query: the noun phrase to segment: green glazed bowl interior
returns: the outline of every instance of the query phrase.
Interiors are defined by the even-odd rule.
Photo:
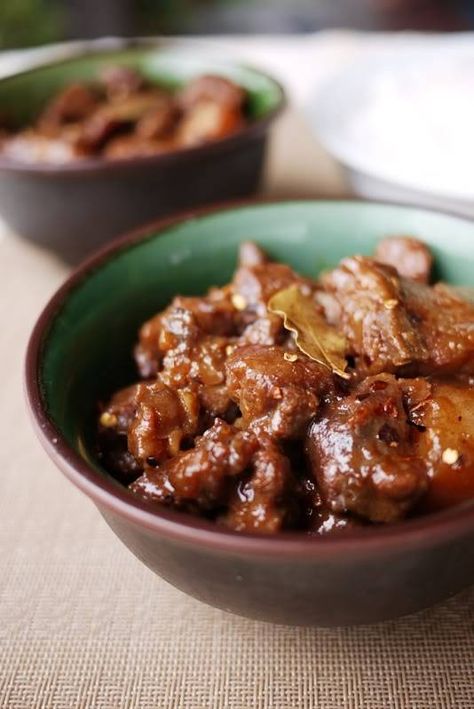
[[[64,86],[77,81],[94,81],[105,67],[122,65],[135,68],[153,83],[172,89],[177,88],[196,76],[212,73],[227,77],[245,88],[248,95],[248,115],[251,120],[257,120],[265,117],[278,109],[283,99],[282,89],[275,81],[253,68],[214,60],[195,52],[162,48],[158,47],[152,48],[135,48],[119,51],[111,51],[82,55],[47,65],[38,67],[4,79],[0,81],[0,106],[8,121],[18,127],[31,122],[49,99]]]
[[[438,277],[454,284],[474,285],[474,228],[472,223],[462,219],[414,208],[357,202],[320,202],[302,201],[243,206],[207,213],[124,239],[91,260],[77,272],[53,300],[41,317],[31,341],[28,364],[30,400],[44,438],[49,436],[50,447],[66,443],[76,469],[78,460],[86,461],[95,481],[137,508],[147,506],[115,482],[101,466],[96,454],[94,433],[98,402],[117,388],[137,379],[132,357],[132,350],[140,324],[168,303],[175,294],[202,294],[209,286],[223,284],[229,280],[235,267],[238,244],[251,238],[266,249],[273,258],[286,262],[303,274],[315,277],[320,271],[336,264],[342,257],[357,253],[370,254],[379,238],[391,234],[409,234],[429,242],[435,255]],[[192,525],[201,524],[176,512],[176,518]],[[417,520],[402,523],[408,528]]]

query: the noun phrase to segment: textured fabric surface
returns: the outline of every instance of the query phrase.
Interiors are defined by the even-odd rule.
[[[347,629],[295,629],[252,622],[209,608],[179,593],[146,569],[122,546],[102,520],[94,506],[62,477],[40,448],[31,429],[23,401],[21,375],[25,342],[41,306],[66,274],[66,268],[52,257],[2,230],[0,237],[0,364],[2,375],[0,402],[0,672],[0,707],[63,709],[233,708],[404,709],[472,709],[474,705],[474,592],[470,589],[443,605],[413,617],[378,626]],[[317,147],[309,143],[301,116],[291,113],[280,123],[265,190],[273,194],[336,194],[343,190],[334,167]]]

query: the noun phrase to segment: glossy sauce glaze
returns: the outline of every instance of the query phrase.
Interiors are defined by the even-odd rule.
[[[173,507],[243,532],[270,533],[292,529],[315,535],[339,532],[356,526],[391,523],[474,498],[474,306],[469,294],[443,284],[430,285],[432,258],[426,245],[405,236],[381,241],[374,257],[350,257],[316,281],[300,276],[286,265],[271,262],[255,243],[242,244],[238,266],[231,283],[197,298],[177,296],[169,306],[142,326],[134,353],[142,381],[116,393],[101,409],[98,440],[104,465],[137,495],[153,503]],[[310,308],[312,332],[303,333],[273,305],[292,298]],[[330,365],[336,348],[344,368]],[[313,338],[311,355],[306,344]]]

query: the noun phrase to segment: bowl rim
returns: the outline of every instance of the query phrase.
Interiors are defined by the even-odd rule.
[[[379,201],[354,199],[289,199],[255,198],[227,202],[186,211],[177,215],[155,221],[123,235],[99,249],[75,268],[48,301],[39,315],[28,342],[24,372],[24,388],[27,405],[34,428],[42,446],[59,469],[98,506],[138,527],[178,542],[207,547],[208,551],[242,554],[255,554],[268,557],[280,556],[312,559],[327,558],[336,559],[356,555],[365,556],[369,553],[384,556],[390,548],[401,551],[445,543],[474,531],[474,505],[469,501],[449,509],[383,527],[369,527],[339,534],[312,537],[300,532],[284,532],[269,536],[233,531],[185,513],[158,507],[137,497],[110,476],[102,475],[91,467],[81,455],[72,448],[48,414],[42,390],[40,376],[43,346],[52,325],[69,295],[94,273],[117,255],[142,242],[159,237],[173,227],[186,222],[224,212],[237,211],[241,208],[289,204],[314,205],[373,205],[402,208],[452,217],[464,222],[474,223],[469,219],[437,210]]]
[[[288,105],[287,93],[282,83],[269,73],[250,63],[227,60],[219,61],[210,56],[210,61],[221,67],[236,67],[250,71],[271,82],[277,90],[279,97],[277,104],[270,110],[257,119],[247,123],[229,136],[196,146],[184,147],[161,154],[107,160],[100,157],[86,158],[80,161],[61,164],[43,163],[27,163],[0,155],[0,170],[8,172],[69,178],[91,173],[98,174],[119,169],[160,166],[167,167],[173,164],[199,160],[208,155],[234,150],[249,140],[260,137]],[[122,51],[133,50],[144,52],[164,52],[184,54],[184,47],[178,45],[173,47],[172,40],[156,43],[131,39],[115,46],[99,48],[89,51],[85,48],[74,51],[55,60],[38,61],[29,67],[0,78],[0,87],[4,84],[26,75],[33,74],[41,70],[70,63],[85,57],[99,57],[113,54]]]

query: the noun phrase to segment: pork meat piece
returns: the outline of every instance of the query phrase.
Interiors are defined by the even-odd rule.
[[[412,407],[411,418],[421,429],[418,446],[418,455],[429,463],[430,481],[427,493],[420,502],[420,506],[423,511],[433,511],[460,503],[466,500],[474,499],[474,383],[467,381],[441,381],[431,381],[429,395],[425,396],[416,406]]]
[[[232,426],[217,418],[213,425],[197,440],[194,448],[181,453],[157,468],[148,467],[143,475],[130,486],[133,492],[148,500],[155,502],[168,502],[172,500],[175,505],[181,506],[191,502],[197,503],[201,509],[208,509],[221,504],[226,497],[225,491],[230,482],[249,468],[253,457],[258,449],[258,441],[252,433],[244,431],[238,431]]]
[[[244,329],[238,341],[238,345],[272,345],[285,344],[289,347],[291,340],[288,331],[284,329],[282,317],[271,313],[267,313],[249,323]]]
[[[173,301],[169,307],[146,322],[140,329],[138,345],[135,349],[135,357],[140,373],[143,377],[150,377],[158,372],[165,353],[169,350],[179,348],[183,350],[192,347],[199,338],[205,335],[231,336],[237,333],[236,317],[237,313],[227,289],[214,288],[210,290],[207,296],[199,298],[178,296]]]
[[[245,124],[241,112],[230,109],[224,105],[211,101],[201,101],[188,110],[183,117],[177,129],[176,140],[178,145],[186,147],[197,146],[207,142],[222,139],[242,128]]]
[[[236,531],[252,533],[274,533],[280,531],[285,525],[291,513],[290,504],[293,479],[288,458],[284,455],[276,445],[269,440],[264,440],[260,444],[259,450],[253,456],[250,474],[240,481],[235,492],[230,501],[228,513],[221,520],[225,525]]]
[[[430,282],[433,265],[433,257],[431,251],[423,242],[408,236],[394,236],[386,238],[379,242],[374,255],[375,259],[380,262],[393,267],[397,272],[402,277],[426,284]]]
[[[163,367],[160,373],[160,378],[171,387],[178,389],[193,385],[197,387],[203,408],[213,417],[217,415],[224,417],[231,403],[226,387],[225,378],[225,363],[229,346],[227,338],[215,336],[204,336],[189,347],[179,345],[175,348],[168,351],[163,358]]]
[[[337,268],[323,277],[323,283],[328,292],[336,298],[340,308],[339,325],[348,339],[359,370],[364,373],[395,372],[411,375],[415,374],[434,375],[456,372],[460,370],[470,373],[474,371],[474,305],[462,299],[455,291],[440,285],[432,287],[399,277],[395,269],[368,258],[358,256],[343,260]]]
[[[340,306],[340,326],[348,339],[354,353],[360,360],[358,365],[372,372],[394,371],[414,361],[426,361],[429,354],[418,329],[403,306],[403,296],[400,281],[395,270],[370,259],[362,257],[345,258],[337,268],[323,277],[324,286],[337,300]]]
[[[83,124],[81,136],[81,145],[87,150],[94,152],[99,151],[111,137],[126,130],[130,131],[143,115],[152,110],[164,100],[159,90],[148,90],[128,96],[122,100],[111,103],[102,103]]]
[[[428,357],[418,362],[415,373],[428,376],[433,375],[437,376],[462,373],[474,375],[474,303],[464,299],[461,293],[443,284],[436,284],[433,288],[410,281],[402,280],[402,287],[406,310],[421,334]]]
[[[127,436],[129,454],[141,465],[155,465],[179,452],[183,441],[191,439],[198,431],[200,410],[198,396],[193,390],[184,388],[178,391],[167,386],[159,379],[152,382],[141,383],[120,391],[114,395],[100,417],[101,428],[118,436]]]
[[[156,100],[156,101],[138,120],[135,128],[135,132],[137,136],[145,140],[156,140],[166,138],[170,139],[180,117],[179,111],[172,97],[164,94]],[[174,141],[169,140],[170,144],[174,144]]]
[[[180,104],[185,111],[191,109],[200,103],[206,103],[211,102],[232,111],[241,111],[246,98],[246,94],[245,90],[236,84],[223,77],[217,76],[205,75],[191,81],[179,92],[178,99]]]
[[[281,347],[256,346],[238,347],[226,362],[226,377],[229,394],[239,407],[242,415],[241,425],[259,433],[263,432],[277,438],[294,438],[303,435],[310,419],[317,413],[322,393],[329,390],[332,384],[332,378],[328,369],[299,353],[288,352]]]
[[[137,393],[137,385],[132,385],[115,393],[102,412],[99,421],[100,456],[106,469],[110,470],[123,484],[128,485],[142,473],[144,467],[133,456],[128,449],[127,435],[136,410],[135,398]]]
[[[307,436],[306,447],[313,475],[325,505],[335,514],[352,513],[372,522],[392,522],[404,517],[426,491],[429,483],[428,468],[426,462],[416,449],[418,430],[410,422],[407,415],[404,388],[392,375],[383,374],[364,380],[351,395],[331,400],[320,412],[310,427]]]
[[[202,325],[218,331],[230,327],[225,306],[217,303],[212,316],[206,306],[210,303],[202,299],[183,299],[177,298],[166,311],[142,330],[139,346],[135,354],[142,375],[155,373],[155,366],[159,371],[159,377],[164,383],[173,388],[178,389],[189,387],[197,389],[202,406],[212,418],[219,416],[225,418],[234,407],[226,389],[224,364],[235,339],[215,334],[207,334]]]
[[[68,86],[50,101],[40,116],[37,123],[38,129],[42,134],[53,137],[57,135],[60,130],[64,125],[81,122],[90,116],[96,109],[98,105],[98,98],[96,92],[91,88],[85,85],[79,83],[75,83]]]

